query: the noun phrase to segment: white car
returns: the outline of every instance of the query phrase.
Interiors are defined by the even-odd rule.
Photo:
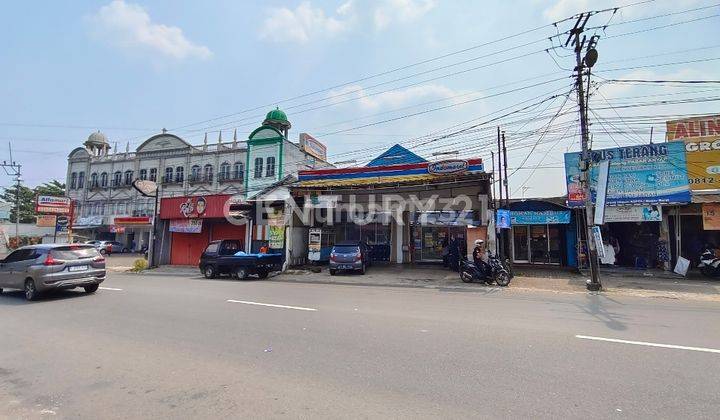
[[[92,241],[87,241],[86,244],[90,244],[95,246],[101,254],[124,253],[130,252],[126,246],[119,242],[115,241],[110,241],[94,240]]]

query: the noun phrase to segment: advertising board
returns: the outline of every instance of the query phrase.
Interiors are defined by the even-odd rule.
[[[720,115],[705,116],[671,121],[666,122],[667,132],[666,137],[668,141],[678,141],[684,143],[690,187],[692,191],[720,189]]]
[[[611,161],[608,178],[606,204],[610,206],[617,205],[640,205],[682,203],[690,203],[690,191],[688,182],[684,143],[680,142],[664,143],[604,149],[593,151],[593,161],[598,162],[604,160]],[[577,152],[565,154],[565,169],[569,206],[574,207],[584,206],[584,196],[580,181],[580,169],[579,165],[581,154]],[[592,164],[590,171],[590,187],[593,201],[595,201],[598,178],[598,164]]]

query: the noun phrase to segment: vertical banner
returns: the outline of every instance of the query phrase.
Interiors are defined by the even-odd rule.
[[[599,226],[593,226],[592,229],[593,238],[598,255],[602,259],[606,258],[605,249],[602,238],[601,230]]]
[[[603,160],[598,166],[598,173],[597,194],[594,218],[594,225],[602,225],[604,221],[608,183],[610,164],[610,160]]]

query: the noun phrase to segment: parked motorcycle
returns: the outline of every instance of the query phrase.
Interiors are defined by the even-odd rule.
[[[720,259],[718,256],[717,250],[711,247],[707,247],[702,253],[700,257],[700,262],[698,266],[702,274],[708,277],[720,277]]]
[[[481,281],[486,283],[489,285],[494,282],[499,286],[504,287],[508,286],[513,276],[509,270],[504,265],[500,259],[488,252],[489,273],[487,275],[483,275],[478,267],[473,263],[464,258],[460,262],[460,277],[463,282],[468,283],[476,281]]]

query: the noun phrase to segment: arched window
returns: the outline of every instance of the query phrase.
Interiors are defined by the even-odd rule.
[[[108,184],[108,174],[107,172],[103,172],[100,176],[100,184],[101,188],[107,188]]]
[[[233,179],[242,181],[244,178],[244,167],[243,163],[239,162],[235,162],[233,166]]]
[[[175,177],[175,181],[179,183],[182,183],[184,180],[184,167],[182,166],[178,166],[176,169]]]
[[[263,160],[261,157],[257,157],[254,161],[254,178],[262,178],[263,168]]]
[[[98,174],[96,173],[92,173],[91,175],[90,184],[90,188],[96,188],[99,186],[98,181]]]
[[[223,162],[220,167],[219,174],[218,174],[220,182],[221,181],[230,179],[230,164],[227,162]]]
[[[70,181],[70,189],[76,189],[77,187],[77,174],[78,173],[74,172],[71,174]]]
[[[149,172],[149,180],[155,182],[157,181],[157,168],[151,168]]]
[[[124,181],[125,185],[131,185],[133,180],[133,171],[129,170],[126,170],[124,174]]]
[[[140,169],[139,174],[139,179],[144,180],[148,179],[147,178],[147,169]]]
[[[206,164],[203,169],[203,174],[205,183],[206,182],[212,182],[213,178],[213,166],[210,164]]]
[[[171,167],[166,167],[165,169],[165,173],[163,181],[165,183],[169,183],[173,182],[173,168]]]
[[[113,175],[113,187],[118,187],[121,185],[122,179],[122,174],[120,171],[116,171]]]
[[[275,175],[275,157],[268,157],[266,160],[266,177],[274,177]]]
[[[78,186],[77,184],[78,189],[82,189],[84,188],[85,180],[85,173],[84,171],[80,171],[78,177]]]
[[[193,165],[191,169],[191,181],[199,181],[201,176],[201,170],[199,165]]]

